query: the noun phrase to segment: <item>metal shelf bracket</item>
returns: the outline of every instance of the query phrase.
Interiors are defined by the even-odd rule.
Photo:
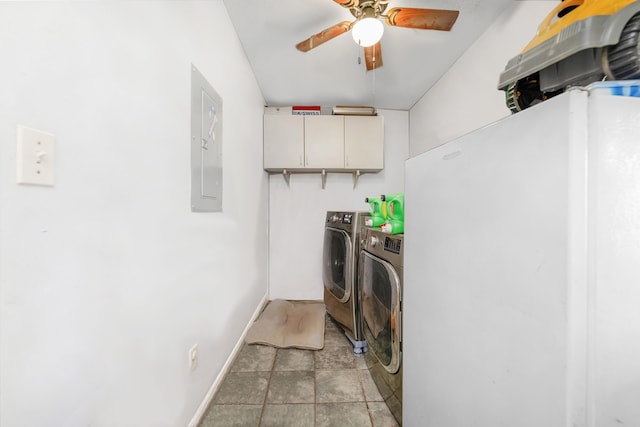
[[[355,189],[357,184],[358,179],[361,174],[359,170],[357,170],[353,172],[353,189]]]

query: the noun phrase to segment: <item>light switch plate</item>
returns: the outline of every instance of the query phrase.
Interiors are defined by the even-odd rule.
[[[17,131],[17,175],[16,179],[18,184],[28,184],[46,186],[54,186],[55,182],[55,135],[30,128],[18,124]]]

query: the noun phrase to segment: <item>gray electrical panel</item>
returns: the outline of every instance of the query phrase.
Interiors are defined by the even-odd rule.
[[[222,212],[222,117],[222,99],[195,66],[191,63],[191,211],[196,212]]]

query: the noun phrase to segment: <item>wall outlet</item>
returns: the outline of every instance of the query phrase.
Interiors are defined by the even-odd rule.
[[[188,363],[189,369],[190,371],[194,371],[197,367],[198,363],[198,346],[199,345],[195,344],[189,349],[188,356]]]
[[[17,126],[17,184],[28,184],[46,186],[53,186],[55,182],[54,165],[55,167],[55,136],[51,134],[19,125]]]

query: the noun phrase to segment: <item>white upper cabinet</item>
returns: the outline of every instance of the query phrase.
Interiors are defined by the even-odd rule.
[[[345,168],[349,169],[364,170],[381,170],[384,166],[384,122],[382,116],[345,116],[344,128],[345,150]]]
[[[264,116],[264,133],[263,137],[264,147],[264,169],[271,169],[280,170],[289,168],[304,168],[305,157],[304,146],[304,116],[290,115],[279,115],[273,114]]]
[[[305,116],[305,167],[315,169],[339,169],[344,168],[344,116],[320,115],[317,116]]]
[[[355,116],[329,115],[309,116],[281,114],[264,114],[264,169],[270,172],[312,172],[317,171],[338,172],[376,172],[384,168],[384,122],[382,116]]]

